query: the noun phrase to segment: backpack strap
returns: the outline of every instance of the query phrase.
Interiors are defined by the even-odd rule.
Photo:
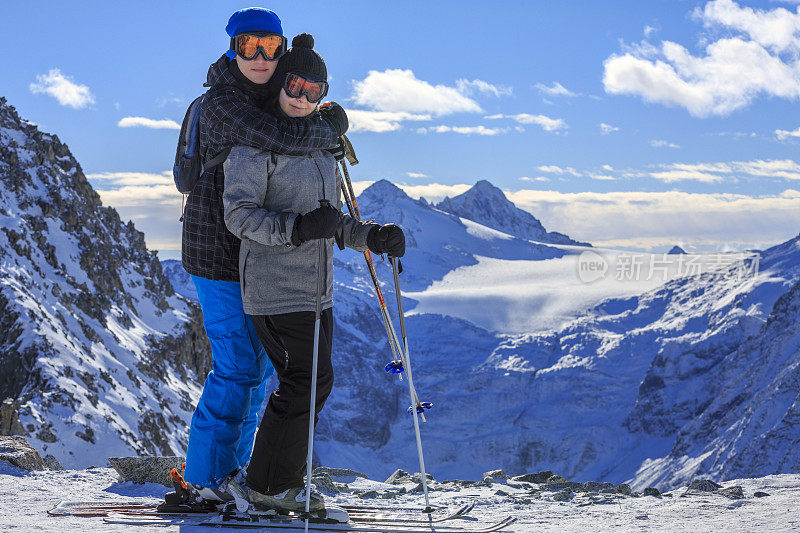
[[[201,175],[206,171],[223,163],[226,159],[231,151],[232,147],[229,147],[224,149],[209,161],[202,166]]]

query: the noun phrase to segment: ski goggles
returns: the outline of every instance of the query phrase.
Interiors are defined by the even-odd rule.
[[[324,81],[311,81],[295,73],[289,73],[286,77],[283,88],[289,97],[294,98],[299,98],[305,94],[309,103],[318,103],[328,92],[328,83]]]
[[[267,61],[274,61],[280,58],[285,52],[287,48],[287,38],[278,34],[251,33],[253,34],[244,33],[235,36],[231,40],[231,49],[245,60],[254,60],[260,52]]]

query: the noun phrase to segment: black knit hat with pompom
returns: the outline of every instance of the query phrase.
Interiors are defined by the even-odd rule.
[[[275,87],[282,87],[287,73],[296,73],[312,81],[327,81],[327,69],[323,59],[314,49],[314,39],[312,35],[306,33],[302,33],[292,38],[292,46],[279,60],[275,72],[270,81],[274,81]]]

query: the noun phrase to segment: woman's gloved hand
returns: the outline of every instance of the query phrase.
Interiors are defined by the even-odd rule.
[[[385,253],[393,257],[402,257],[405,252],[405,237],[401,228],[394,224],[385,224],[387,225],[373,227],[369,232],[367,238],[367,245],[371,252],[377,254],[381,254]]]
[[[318,239],[325,239],[334,237],[338,226],[341,213],[328,202],[318,208],[304,215],[298,215],[294,224],[291,236],[291,241],[293,245],[297,246],[309,240]]]

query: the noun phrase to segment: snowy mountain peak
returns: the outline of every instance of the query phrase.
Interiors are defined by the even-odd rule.
[[[407,199],[411,200],[411,198],[400,188],[386,179],[382,179],[377,181],[365,189],[360,196],[375,202],[382,203],[393,202],[399,200]]]
[[[468,219],[494,229],[525,239],[548,243],[592,246],[587,243],[578,242],[561,233],[547,231],[538,219],[530,213],[519,208],[505,196],[501,190],[486,180],[481,180],[468,190],[463,193],[452,198],[446,197],[435,207],[439,209],[462,218]]]

